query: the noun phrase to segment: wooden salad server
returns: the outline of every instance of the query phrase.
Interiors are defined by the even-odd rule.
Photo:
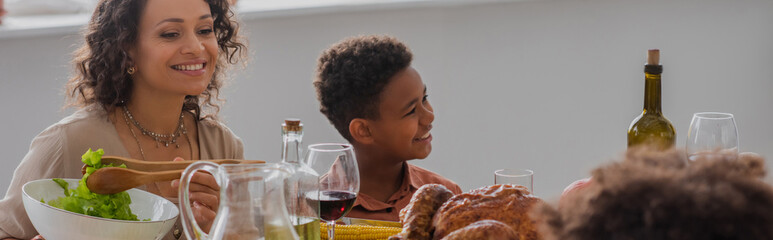
[[[125,191],[136,187],[155,182],[162,181],[168,181],[180,178],[183,170],[172,170],[156,172],[151,172],[139,171],[127,168],[111,167],[107,167],[99,169],[88,176],[86,184],[90,191],[100,194],[113,194]]]
[[[99,169],[90,174],[86,181],[86,185],[92,192],[100,194],[111,194],[118,193],[133,188],[154,182],[175,180],[180,178],[183,170],[189,165],[198,161],[203,161],[212,162],[216,164],[222,164],[265,163],[265,161],[255,160],[242,160],[228,159],[206,160],[166,161],[146,161],[114,156],[102,156],[102,164],[112,164],[117,167],[124,163],[127,168],[113,167],[107,167]],[[81,172],[85,174],[87,165],[84,165]]]
[[[265,161],[257,160],[248,160],[226,159],[204,160],[195,160],[173,161],[146,161],[116,156],[103,156],[101,161],[103,165],[112,164],[115,166],[120,166],[121,164],[125,164],[127,168],[142,171],[149,172],[173,170],[182,170],[192,163],[199,161],[205,161],[212,162],[216,164],[230,164],[253,163],[265,163]],[[82,174],[85,174],[88,166],[84,164],[81,170]]]

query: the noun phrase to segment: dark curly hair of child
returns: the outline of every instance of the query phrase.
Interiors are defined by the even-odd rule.
[[[759,239],[773,239],[773,188],[761,180],[765,176],[764,160],[756,154],[726,155],[718,154],[700,158],[689,164],[683,151],[656,152],[639,149],[629,151],[622,162],[613,163],[595,170],[592,182],[587,188],[570,197],[559,210],[547,205],[536,208],[533,214],[545,239],[578,240],[639,240],[660,239],[664,240]]]
[[[377,119],[380,94],[391,78],[400,71],[410,66],[412,59],[412,52],[402,43],[393,37],[371,35],[348,38],[332,46],[321,54],[318,63],[314,84],[320,104],[320,112],[324,114],[345,139],[353,141],[349,131],[349,125],[352,119],[358,118]]]

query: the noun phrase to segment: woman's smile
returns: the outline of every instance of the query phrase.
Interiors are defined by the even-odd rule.
[[[194,61],[182,64],[173,65],[170,67],[174,70],[187,75],[192,76],[200,76],[206,73],[207,62],[202,60],[203,61]]]

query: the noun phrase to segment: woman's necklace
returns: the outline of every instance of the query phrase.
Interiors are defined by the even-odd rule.
[[[142,133],[144,135],[149,136],[156,141],[156,147],[158,148],[160,144],[164,144],[165,147],[167,147],[171,144],[175,144],[177,148],[181,147],[176,142],[178,137],[184,134],[187,135],[187,132],[184,126],[183,121],[183,113],[181,112],[178,125],[174,133],[170,134],[161,134],[150,131],[140,125],[140,123],[134,119],[127,106],[125,104],[123,107],[124,112],[124,116],[128,118]]]
[[[129,122],[129,117],[133,120],[135,125],[142,131],[144,128],[141,127],[138,122],[134,121],[131,115],[126,106],[124,106],[124,112],[123,116],[126,124],[136,142],[142,156],[142,160],[147,161],[145,154],[140,142],[132,128]],[[180,124],[178,130],[182,129],[182,134],[186,136],[190,153],[190,158],[193,159],[194,158],[192,145],[190,137],[185,129],[183,119],[183,113],[181,113]],[[175,223],[175,229],[173,232],[173,237],[179,240],[182,234],[181,227],[179,221]],[[153,183],[157,189],[161,189],[158,182]],[[153,139],[157,141],[156,146],[158,149],[159,141],[157,137]],[[176,143],[176,136],[175,139],[172,143]],[[179,148],[179,143],[176,147]]]
[[[138,138],[132,128],[129,122],[129,119],[133,119],[131,114],[126,106],[123,106],[124,110],[124,114],[123,114],[125,122],[132,135],[136,142],[141,154],[143,160],[147,160],[143,149]],[[178,127],[178,130],[182,129],[182,135],[185,135],[187,140],[190,153],[190,159],[194,158],[193,154],[193,150],[191,140],[185,129],[182,116],[183,118],[182,112],[181,114],[180,123]],[[158,138],[153,137],[156,142],[156,146],[158,149],[159,142]],[[134,121],[135,125],[141,130],[145,129],[139,126],[138,122]],[[176,143],[176,136],[172,143]],[[179,144],[177,144],[177,148],[179,148]],[[142,133],[146,136],[147,134]]]

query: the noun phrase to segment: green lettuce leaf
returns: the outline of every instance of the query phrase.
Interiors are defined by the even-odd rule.
[[[105,167],[113,167],[112,163],[104,166],[101,162],[101,158],[104,154],[103,148],[96,151],[89,149],[86,153],[82,155],[82,162],[88,165],[86,173],[78,183],[77,187],[73,189],[68,189],[69,184],[65,181],[61,179],[54,179],[52,180],[65,190],[65,196],[49,201],[48,204],[54,207],[77,213],[93,216],[121,220],[130,220],[139,221],[138,217],[132,213],[130,208],[131,200],[129,194],[126,192],[105,195],[93,193],[89,190],[86,184],[86,180],[90,174],[99,169]],[[118,167],[127,168],[124,164]]]

